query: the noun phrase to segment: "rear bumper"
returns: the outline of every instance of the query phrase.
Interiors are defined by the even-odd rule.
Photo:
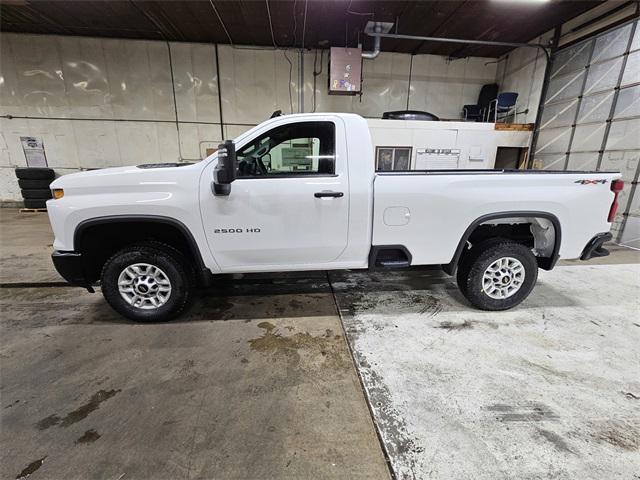
[[[612,239],[612,234],[609,232],[604,232],[596,235],[588,242],[583,251],[580,258],[582,260],[588,260],[594,258],[608,256],[610,252],[606,249],[602,247],[604,243]]]
[[[84,269],[82,254],[74,251],[54,251],[52,254],[52,261],[58,273],[70,284],[86,288],[90,291],[93,291],[90,282],[87,281]]]

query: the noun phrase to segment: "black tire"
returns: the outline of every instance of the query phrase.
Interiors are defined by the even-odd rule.
[[[128,319],[139,322],[162,322],[170,320],[176,317],[186,309],[192,299],[195,283],[195,276],[193,268],[179,251],[167,245],[157,242],[143,242],[126,247],[109,258],[103,267],[101,277],[101,285],[103,296],[114,310]],[[166,276],[171,286],[171,291],[165,303],[155,308],[146,309],[131,305],[124,299],[119,290],[118,280],[122,272],[128,267],[138,263],[148,264],[160,269]]]
[[[47,180],[35,179],[18,179],[18,184],[21,189],[48,189],[52,180],[45,179]]]
[[[52,198],[51,190],[47,189],[22,189],[21,191],[23,199],[48,199]]]
[[[459,264],[456,273],[456,280],[458,287],[462,294],[466,297],[467,279],[471,266],[469,259],[471,255],[471,251],[464,250]]]
[[[511,240],[500,238],[493,238],[480,243],[467,252],[460,264],[457,273],[457,283],[463,295],[476,307],[483,310],[497,311],[510,309],[521,303],[530,294],[537,280],[538,270],[537,261],[530,248]],[[483,277],[485,272],[495,261],[506,257],[516,259],[524,269],[524,278],[520,286],[516,291],[505,298],[494,298],[483,290]],[[507,277],[507,282],[511,278],[508,274],[501,278]]]
[[[44,199],[27,199],[23,200],[25,208],[34,209],[45,209],[46,207],[46,200]]]
[[[18,179],[41,180],[53,180],[55,176],[54,170],[49,168],[31,167],[25,168],[15,168],[15,174]]]

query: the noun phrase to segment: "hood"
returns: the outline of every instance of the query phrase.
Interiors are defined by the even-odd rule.
[[[51,188],[62,188],[75,186],[83,184],[92,183],[96,181],[111,181],[114,176],[120,176],[135,173],[136,166],[130,166],[126,167],[119,167],[100,169],[85,171],[63,175],[55,179],[50,185]]]
[[[93,191],[108,188],[119,187],[125,189],[146,186],[156,184],[174,184],[196,174],[200,169],[200,163],[196,164],[152,164],[148,165],[119,167],[100,169],[63,175],[52,182],[49,188],[60,188],[71,191]]]

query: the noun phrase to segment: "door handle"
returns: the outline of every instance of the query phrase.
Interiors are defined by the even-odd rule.
[[[325,197],[339,198],[344,196],[344,192],[324,191],[320,191],[322,192],[318,192],[314,193],[314,197],[317,198],[327,198]]]

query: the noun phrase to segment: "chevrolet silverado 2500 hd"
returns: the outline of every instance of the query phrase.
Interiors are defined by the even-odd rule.
[[[99,280],[104,297],[117,312],[133,320],[162,321],[176,316],[186,307],[197,284],[206,284],[212,274],[222,273],[406,267],[420,265],[439,265],[456,278],[460,289],[470,303],[485,310],[505,310],[526,299],[536,281],[538,268],[551,270],[559,258],[584,260],[609,253],[601,245],[612,237],[609,232],[622,184],[619,173],[475,170],[375,172],[370,134],[366,120],[354,114],[302,114],[276,117],[221,145],[219,151],[197,164],[148,164],[65,175],[52,183],[54,198],[46,203],[55,237],[53,261],[59,273],[70,283],[90,289]]]

